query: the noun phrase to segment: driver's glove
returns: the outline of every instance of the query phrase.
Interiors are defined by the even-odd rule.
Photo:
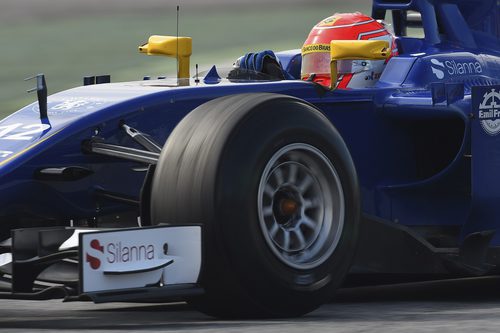
[[[251,70],[269,75],[281,79],[292,80],[296,79],[292,75],[282,68],[282,66],[279,60],[272,50],[265,50],[260,52],[254,53],[248,53],[241,57],[236,60],[235,66],[244,69]]]

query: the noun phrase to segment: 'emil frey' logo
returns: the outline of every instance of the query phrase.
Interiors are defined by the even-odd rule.
[[[500,92],[496,92],[495,89],[491,89],[491,91],[484,94],[483,99],[479,106],[479,115],[480,123],[485,132],[491,135],[497,135],[500,131]]]
[[[447,60],[443,62],[436,59],[431,59],[431,69],[433,74],[439,79],[443,79],[446,73],[451,76],[457,75],[474,74],[480,74],[483,72],[482,69],[481,64],[477,61],[462,62],[453,60]]]
[[[124,245],[120,242],[113,242],[102,245],[96,238],[90,241],[90,246],[92,254],[86,253],[86,260],[92,269],[96,270],[100,268],[103,260],[108,264],[125,263],[130,263],[142,261],[153,260],[155,257],[155,247],[151,244],[140,244],[128,246]]]

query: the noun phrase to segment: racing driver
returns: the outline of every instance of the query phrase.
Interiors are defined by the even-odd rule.
[[[312,28],[301,50],[302,59],[301,70],[301,79],[315,82],[327,87],[330,87],[330,41],[335,40],[386,40],[392,48],[391,57],[398,54],[394,35],[386,28],[385,24],[361,13],[354,13],[337,13],[321,21]],[[388,60],[340,60],[337,65],[338,71],[337,87],[342,89],[371,87],[378,81]],[[296,79],[282,67],[279,60],[272,50],[268,50],[256,53],[248,53],[236,60],[235,67],[264,73],[280,79]]]

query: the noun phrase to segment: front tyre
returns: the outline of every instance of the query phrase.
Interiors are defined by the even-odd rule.
[[[206,290],[206,295],[191,302],[203,312],[220,317],[269,317],[297,316],[313,310],[331,298],[350,267],[356,241],[359,217],[359,197],[357,180],[353,163],[346,146],[339,134],[323,114],[306,102],[287,96],[272,94],[242,94],[218,98],[196,108],[181,121],[169,138],[161,154],[153,180],[151,213],[153,223],[187,224],[192,223],[203,223],[205,251],[204,266],[200,282]]]

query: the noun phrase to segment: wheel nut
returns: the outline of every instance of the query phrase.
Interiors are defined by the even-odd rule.
[[[280,209],[283,214],[287,216],[288,216],[292,215],[296,213],[298,209],[298,204],[295,200],[289,199],[283,199],[280,204]]]

